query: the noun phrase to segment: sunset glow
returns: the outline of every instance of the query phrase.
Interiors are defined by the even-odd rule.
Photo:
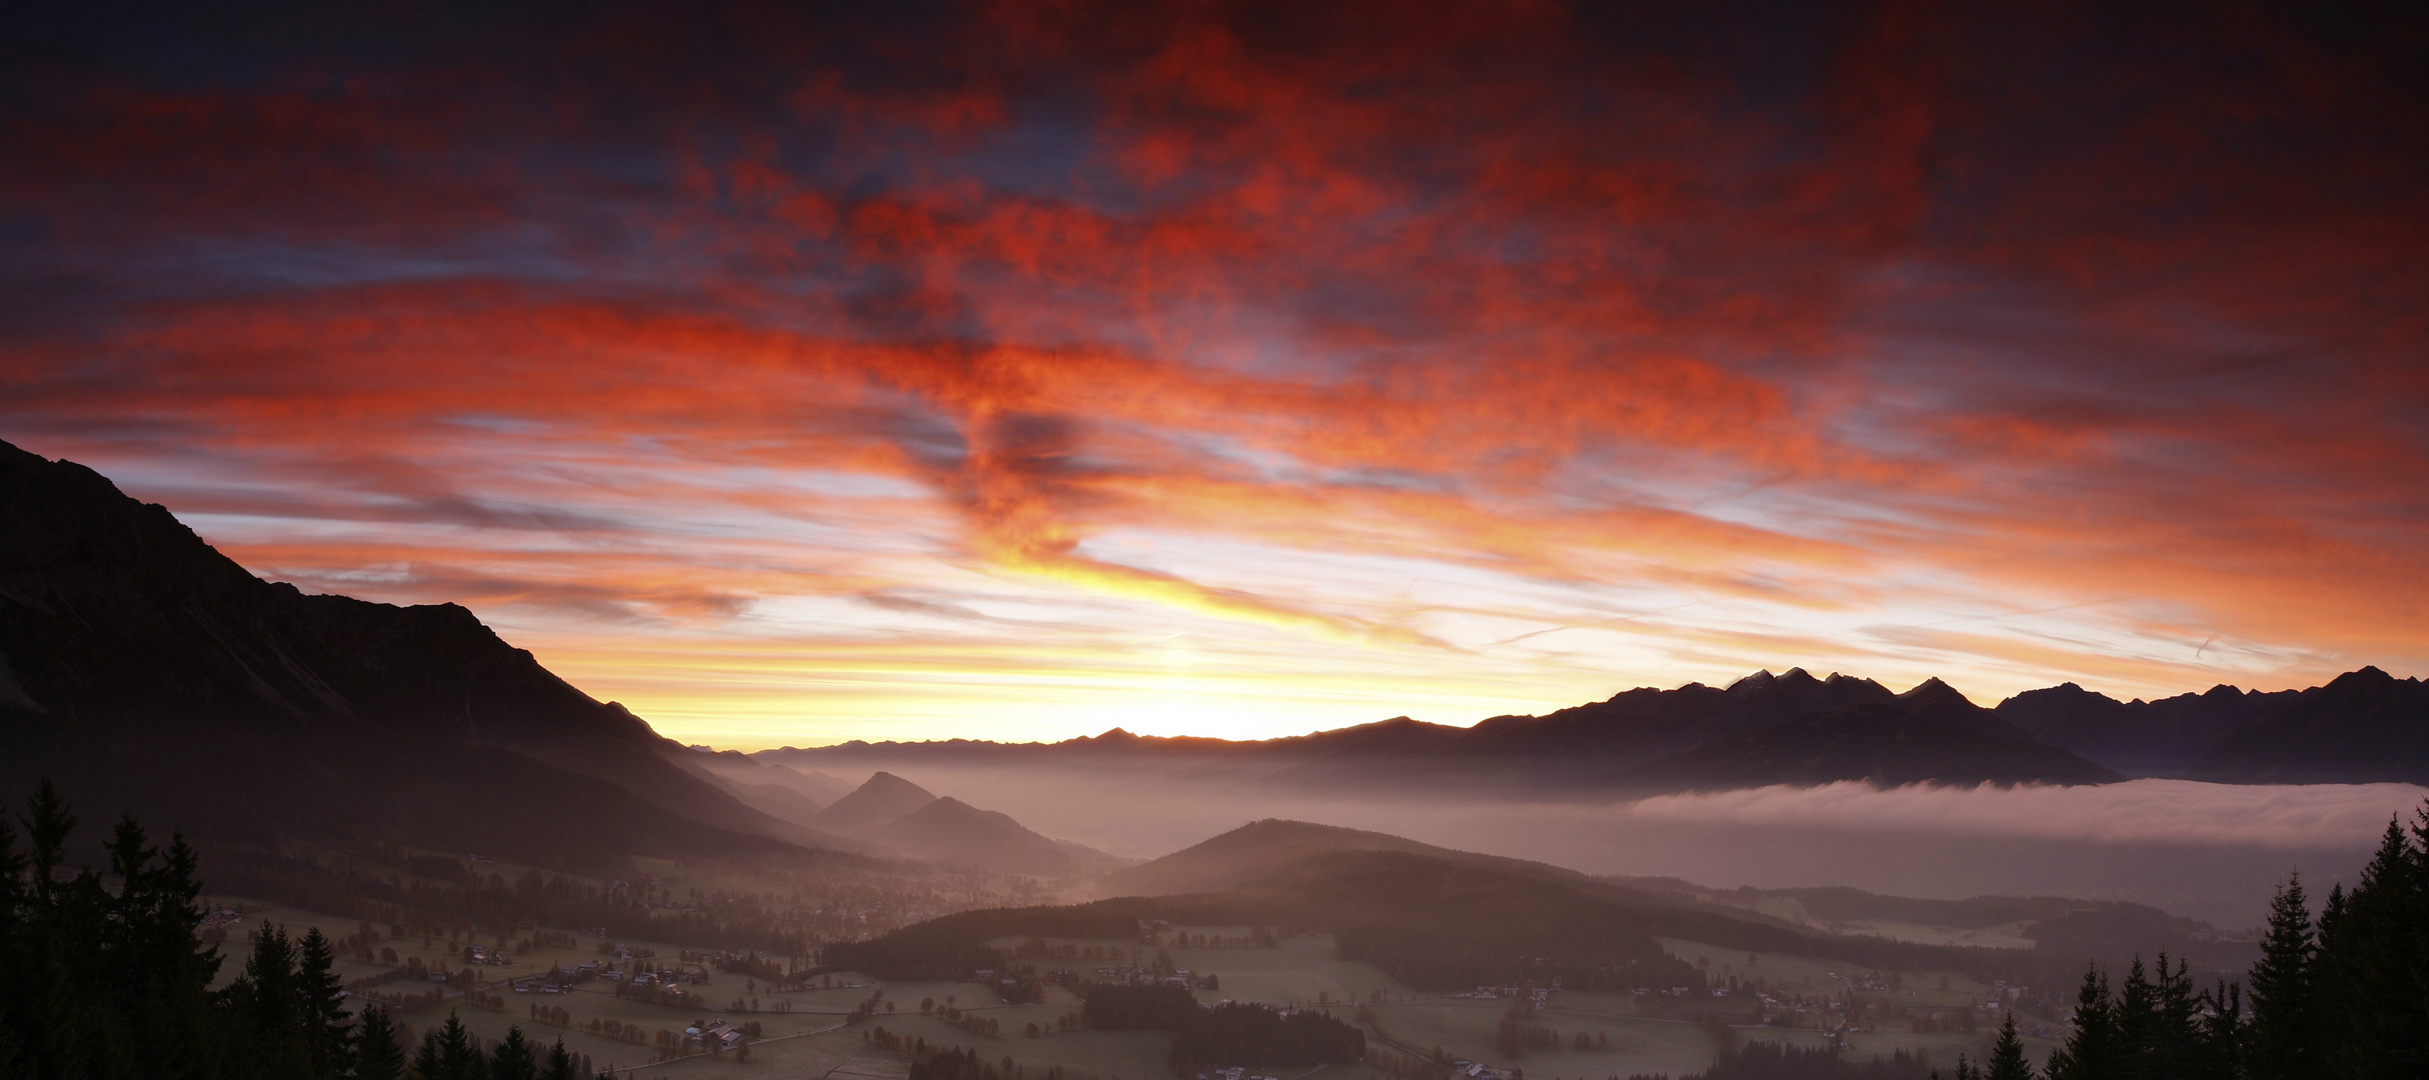
[[[403,17],[298,39],[239,22],[121,30],[64,22],[13,69],[0,172],[0,440],[97,468],[263,577],[394,603],[461,603],[585,692],[624,703],[672,738],[747,749],[868,739],[1054,739],[1106,730],[1260,738],[1406,715],[1451,724],[1794,665],[1905,686],[1939,675],[1981,703],[2068,679],[2121,698],[2315,684],[2362,665],[2429,674],[2429,169],[2418,83],[2395,87],[2410,44],[2227,19],[2164,50],[2104,49],[2058,25],[1920,5],[1771,21],[1587,18],[1558,5],[976,5],[853,24],[750,5],[449,24]],[[2110,34],[2174,42],[2177,28],[2120,15]]]

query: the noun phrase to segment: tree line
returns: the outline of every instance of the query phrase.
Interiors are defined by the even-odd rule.
[[[2094,964],[2081,981],[2070,1037],[2046,1064],[2046,1080],[2416,1080],[2429,1074],[2429,802],[2409,830],[2393,819],[2351,892],[2334,885],[2315,918],[2298,876],[2291,876],[2274,898],[2261,953],[2242,982],[2196,987],[2181,959],[2172,968],[2164,953],[2152,972],[2135,959],[2118,987]],[[1961,1062],[1957,1080],[2036,1080],[2016,1043],[2012,1015],[1990,1057],[1978,1068]]]
[[[2097,967],[2087,973],[2079,992],[2074,1032],[2049,1063],[2050,1080],[2134,1080],[2177,1076],[2195,1080],[2412,1080],[2429,1075],[2429,803],[2409,830],[2393,820],[2351,892],[2334,885],[2315,918],[2298,876],[2290,877],[2274,898],[2261,953],[2242,983],[2195,991],[2180,964],[2171,974],[2163,957],[2156,978],[2147,977],[2137,961],[2116,995]]]
[[[1179,1016],[1170,1057],[1184,1076],[1195,1072],[1186,1063],[1256,1066],[1280,1066],[1356,1061],[1363,1056],[1366,1038],[1357,1028],[1321,1012],[1300,1009],[1285,1013],[1262,1005],[1230,1003],[1208,1009],[1194,1007]]]
[[[1088,1027],[1098,1030],[1173,1030],[1184,1017],[1200,1008],[1190,990],[1174,986],[1097,983],[1086,987],[1081,1017]]]
[[[266,922],[257,930],[239,976],[222,989],[211,989],[225,962],[217,946],[203,940],[197,853],[181,834],[158,846],[131,816],[120,818],[103,847],[107,868],[65,873],[65,857],[78,821],[51,783],[44,781],[16,821],[0,815],[0,972],[0,1076],[38,1080],[557,1080],[585,1080],[588,1064],[558,1045],[545,1049],[526,1041],[518,1027],[486,1053],[453,1016],[408,1060],[401,1031],[384,1010],[368,1007],[358,1019],[346,1008],[330,941],[315,927],[298,939]]]
[[[2274,897],[2260,956],[2241,981],[2197,986],[2185,961],[2161,954],[2152,969],[2136,958],[2116,985],[2096,962],[2082,976],[2069,1036],[2040,1071],[2033,1068],[2022,1047],[2011,1012],[1984,1061],[1958,1061],[1955,1080],[2418,1080],[2429,1075],[2429,803],[2424,803],[2410,829],[2393,819],[2352,891],[2334,885],[2315,915],[2298,875],[2291,876]],[[1829,1050],[1802,1051],[1763,1043],[1737,1049],[1725,1044],[1712,1069],[1688,1080],[1846,1078],[1873,1075]],[[1910,1060],[1872,1063],[1890,1075],[1912,1075],[1921,1065]]]

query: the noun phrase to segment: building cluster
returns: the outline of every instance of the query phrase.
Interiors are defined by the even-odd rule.
[[[512,980],[512,991],[518,993],[565,993],[573,986],[601,975],[603,966],[596,962],[584,962],[579,964],[557,964],[545,971]],[[608,977],[613,977],[614,972],[607,972]]]
[[[462,960],[468,964],[490,966],[509,966],[512,962],[507,949],[476,945],[468,945],[463,949]]]
[[[1252,1072],[1242,1066],[1200,1068],[1192,1080],[1279,1080],[1275,1076]]]
[[[687,1040],[696,1045],[731,1050],[745,1041],[745,1034],[722,1019],[703,1024],[695,1024],[685,1028],[684,1033]]]
[[[1100,966],[1095,969],[1098,981],[1118,984],[1151,986],[1160,985],[1184,989],[1203,988],[1203,981],[1190,968],[1176,968],[1166,972],[1153,968],[1122,965],[1118,966]]]
[[[1484,985],[1478,987],[1472,994],[1453,995],[1478,999],[1512,998],[1528,1000],[1539,1006],[1549,1002],[1551,990],[1547,988],[1533,987]]]

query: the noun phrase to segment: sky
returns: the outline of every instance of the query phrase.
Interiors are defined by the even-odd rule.
[[[2221,4],[2171,14],[2097,5],[1664,5],[1076,3],[533,5],[366,13],[329,4],[15,5],[0,39],[0,440],[95,467],[264,577],[394,603],[460,602],[567,679],[685,741],[746,748],[870,739],[1055,739],[1107,729],[1262,738],[1403,715],[1453,724],[1792,665],[1906,685],[1939,675],[1981,703],[2067,680],[2123,698],[2309,686],[2364,664],[2429,675],[2429,95],[2420,7]]]

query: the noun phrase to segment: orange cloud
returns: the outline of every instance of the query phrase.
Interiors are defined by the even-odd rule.
[[[2403,91],[2402,29],[2330,40],[2267,15],[2197,27],[2119,13],[2113,38],[2154,48],[2095,56],[2049,16],[1901,4],[1775,21],[1570,6],[1075,4],[818,17],[749,3],[469,29],[404,13],[330,22],[327,43],[210,37],[229,67],[174,68],[72,20],[12,85],[0,194],[11,317],[0,332],[0,437],[88,460],[205,524],[250,566],[385,598],[473,600],[534,642],[589,640],[599,626],[750,641],[941,634],[947,665],[1056,626],[1082,657],[1183,633],[1252,681],[1279,636],[1417,697],[1570,694],[1815,661],[2004,690],[2079,675],[2131,693],[2426,660],[2429,280],[2420,101]],[[658,703],[710,718],[720,684],[657,674]]]

